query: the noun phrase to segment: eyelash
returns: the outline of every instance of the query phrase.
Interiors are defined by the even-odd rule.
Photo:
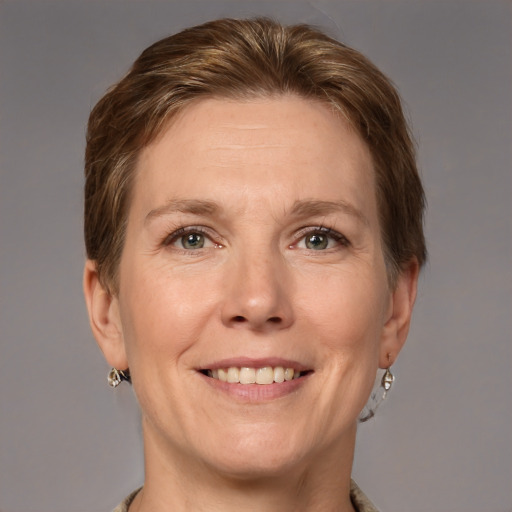
[[[295,246],[309,236],[317,234],[328,237],[335,241],[339,245],[345,247],[349,247],[351,244],[347,237],[335,230],[322,226],[315,227],[308,227],[303,229],[298,232],[297,237],[298,241],[293,244],[292,247]]]
[[[164,238],[161,243],[162,246],[169,246],[176,242],[180,238],[188,234],[199,234],[203,235],[207,238],[216,246],[220,246],[220,244],[213,242],[212,237],[210,231],[200,226],[189,226],[187,227],[183,227],[176,230],[171,233]],[[192,251],[183,248],[181,249],[187,252],[191,252]]]
[[[317,234],[327,237],[335,241],[337,245],[347,247],[351,245],[350,241],[342,234],[330,228],[322,226],[318,226],[314,227],[309,227],[299,230],[295,237],[297,241],[290,245],[290,248],[295,248],[298,244],[309,236]],[[188,234],[193,234],[197,233],[203,235],[207,238],[217,247],[222,247],[222,245],[213,241],[210,230],[200,226],[190,226],[180,228],[165,236],[161,243],[162,246],[166,247],[170,246],[180,238]],[[181,248],[181,250],[189,253],[194,251],[189,249]],[[307,249],[313,251],[315,249]]]

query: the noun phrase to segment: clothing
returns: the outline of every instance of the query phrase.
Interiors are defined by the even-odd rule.
[[[356,512],[379,512],[359,488],[356,483],[352,479],[351,483],[350,494],[351,500]],[[140,488],[130,494],[122,503],[111,512],[128,512],[129,507],[136,495],[140,490]]]
[[[128,512],[128,509],[137,494],[142,488],[140,488],[130,494],[126,499],[115,508],[112,512]]]
[[[357,512],[378,512],[377,508],[375,507],[361,490],[353,480],[351,480],[350,496],[352,503],[354,507]]]

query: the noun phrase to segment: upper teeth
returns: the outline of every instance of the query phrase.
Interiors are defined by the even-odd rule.
[[[213,378],[229,383],[252,384],[265,384],[280,383],[291,380],[300,376],[300,372],[291,368],[286,368],[279,366],[274,367],[264,367],[260,368],[240,367],[221,368],[208,371],[208,375]]]

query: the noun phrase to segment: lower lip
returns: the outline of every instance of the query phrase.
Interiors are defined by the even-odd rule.
[[[269,401],[289,395],[297,391],[309,378],[311,374],[310,372],[302,377],[281,383],[265,384],[250,384],[230,383],[209,377],[199,372],[197,373],[211,386],[216,390],[226,394],[236,399],[246,402],[262,402]]]

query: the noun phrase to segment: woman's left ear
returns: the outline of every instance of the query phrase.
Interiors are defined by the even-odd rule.
[[[119,303],[117,297],[108,292],[102,285],[99,279],[95,261],[87,260],[84,270],[83,283],[84,292],[91,328],[98,344],[103,353],[105,358],[111,367],[123,370],[128,368],[128,364],[125,347],[119,308]]]
[[[398,277],[396,285],[391,294],[389,307],[382,333],[380,348],[379,368],[388,368],[396,359],[407,338],[413,309],[417,292],[417,285],[419,273],[419,265],[415,257],[405,269],[401,271]]]

